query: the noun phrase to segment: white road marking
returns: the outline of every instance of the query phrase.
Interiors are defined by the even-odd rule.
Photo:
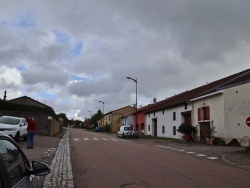
[[[90,139],[87,138],[82,138],[86,141]]]
[[[74,141],[79,141],[79,138],[75,138]]]
[[[184,152],[186,150],[178,150],[176,151]]]
[[[205,154],[196,154],[196,156],[200,157],[207,156]]]
[[[97,138],[93,138],[93,140],[100,140]]]
[[[112,139],[110,140],[117,141],[119,140],[113,139]]]
[[[168,147],[159,145],[155,145],[156,147],[167,148],[165,149],[170,149],[172,147]]]
[[[218,159],[218,157],[205,157],[212,160]]]
[[[102,139],[106,141],[109,139],[103,138]]]
[[[182,152],[186,151],[184,150],[179,150],[175,148],[168,147],[159,145],[153,145],[157,147],[164,148],[174,150]],[[188,152],[185,153],[189,154],[194,154],[199,157],[204,157],[207,155],[203,154],[195,154],[195,152],[190,152],[192,151]],[[207,159],[214,160],[218,159],[218,157],[206,157]]]

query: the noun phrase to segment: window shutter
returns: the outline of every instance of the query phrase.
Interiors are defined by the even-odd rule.
[[[196,109],[198,110],[198,121],[201,121],[201,108]]]
[[[210,111],[209,106],[206,106],[206,120],[210,120]]]

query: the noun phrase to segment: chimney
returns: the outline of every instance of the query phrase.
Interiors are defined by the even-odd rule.
[[[156,97],[153,98],[153,103],[156,103],[157,101]]]

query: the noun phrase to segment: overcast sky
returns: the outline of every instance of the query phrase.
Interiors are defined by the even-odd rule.
[[[159,101],[184,91],[189,90],[244,70],[250,68],[250,1],[244,0],[122,0],[0,0],[0,98],[2,98],[6,89],[8,100],[26,95],[53,108],[56,113],[65,113],[69,119],[79,119],[88,118],[99,110],[103,111],[103,104],[98,101],[104,101],[104,113],[135,103],[135,95],[136,85],[134,81],[126,78],[128,76],[137,80],[138,92],[138,106],[150,104],[155,96]]]

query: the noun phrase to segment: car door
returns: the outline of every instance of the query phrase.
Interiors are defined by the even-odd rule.
[[[25,119],[21,119],[20,126],[21,124],[20,131],[20,136],[22,136],[27,134],[27,124],[28,124]]]
[[[38,177],[33,175],[29,175],[29,169],[32,167],[22,151],[21,150],[18,145],[15,144],[10,138],[4,137],[5,138],[0,138],[0,152],[1,158],[4,164],[3,167],[3,171],[5,171],[7,175],[6,179],[5,179],[10,185],[12,187],[18,188],[39,187]]]

